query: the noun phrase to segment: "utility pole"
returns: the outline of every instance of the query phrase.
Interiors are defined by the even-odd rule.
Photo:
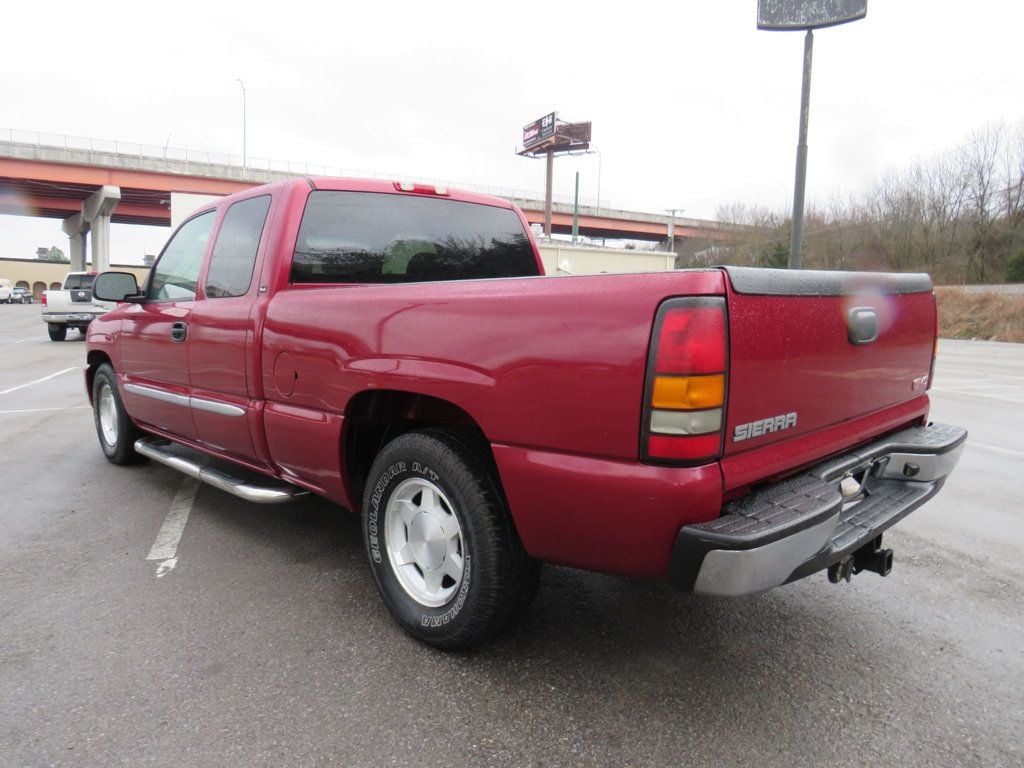
[[[675,217],[677,213],[681,214],[686,210],[673,208],[671,209],[664,209],[668,214],[669,212],[671,218],[668,227],[668,250],[674,253],[674,245],[675,235],[674,231],[675,223]]]

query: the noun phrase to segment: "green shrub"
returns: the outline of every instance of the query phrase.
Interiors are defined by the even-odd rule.
[[[1010,258],[1007,265],[1006,282],[1024,282],[1024,250],[1018,252]]]

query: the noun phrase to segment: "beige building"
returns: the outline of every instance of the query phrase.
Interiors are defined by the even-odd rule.
[[[22,259],[0,258],[0,278],[10,279],[13,285],[30,289],[38,301],[43,291],[49,289],[59,289],[69,269],[69,262],[53,262],[34,259]],[[141,284],[148,274],[150,267],[135,265],[111,265],[111,269],[133,272]]]

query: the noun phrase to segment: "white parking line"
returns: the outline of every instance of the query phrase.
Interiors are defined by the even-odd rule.
[[[1007,403],[1014,405],[1024,405],[1024,399],[1017,399],[981,393],[964,392],[956,389],[949,389],[942,387],[933,387],[930,391],[936,393],[940,393],[949,396],[970,399],[981,399]]]
[[[36,380],[9,388],[4,390],[0,390],[0,395],[5,395],[15,391],[23,389],[46,381],[57,377],[66,373],[81,369],[77,366],[73,366],[62,370]]]
[[[160,561],[155,575],[160,578],[173,569],[177,563],[176,550],[188,520],[199,485],[199,481],[185,477],[182,482],[152,547],[146,559]]]
[[[91,406],[87,405],[81,405],[79,406],[57,407],[33,409],[0,410],[0,414],[26,414],[48,412],[82,409],[91,409]]]
[[[31,337],[25,338],[11,342],[13,344],[18,344],[25,343],[33,341],[42,340],[42,337]]]
[[[1017,457],[1024,458],[1024,452],[1011,449],[968,440],[968,445],[972,447],[995,452]]]

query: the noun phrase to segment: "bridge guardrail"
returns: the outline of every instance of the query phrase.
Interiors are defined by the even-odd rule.
[[[7,143],[144,158],[225,166],[242,170],[271,171],[298,175],[354,177],[390,180],[395,179],[460,189],[510,199],[542,200],[544,195],[531,190],[464,183],[454,181],[316,164],[254,157],[237,155],[176,147],[151,145],[139,143],[8,128],[0,128],[0,143]],[[580,207],[612,209],[608,202],[580,197]],[[573,205],[573,198],[565,195],[553,195],[553,202],[565,205]]]

